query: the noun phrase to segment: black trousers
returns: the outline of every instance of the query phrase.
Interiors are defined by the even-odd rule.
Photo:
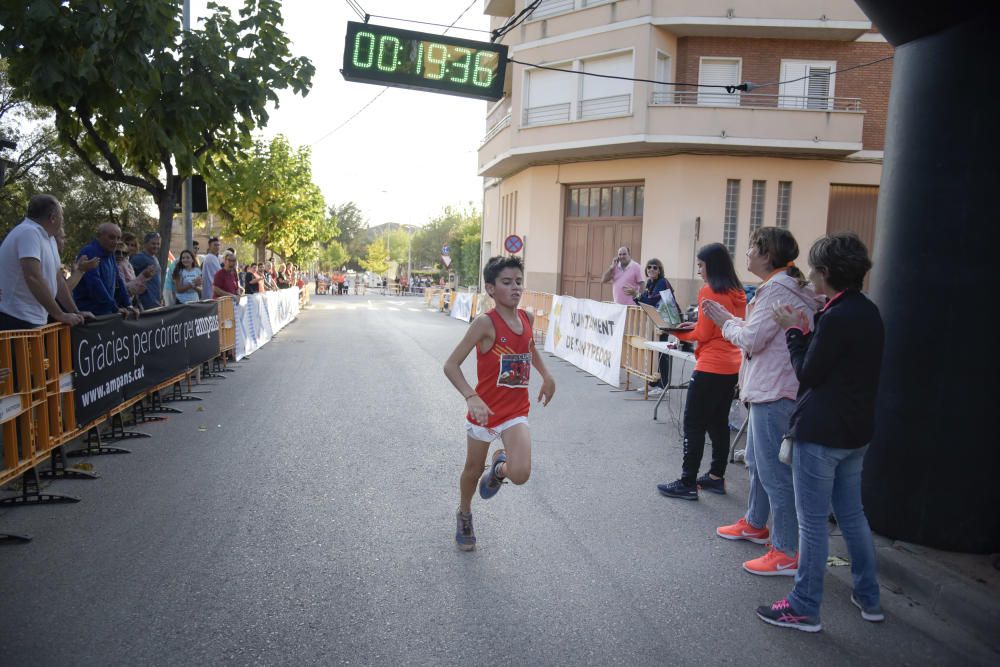
[[[684,433],[682,475],[681,479],[685,484],[694,485],[704,453],[706,432],[712,440],[712,462],[709,473],[724,478],[728,461],[730,438],[728,416],[738,378],[738,374],[726,375],[694,371],[689,385],[684,415]]]

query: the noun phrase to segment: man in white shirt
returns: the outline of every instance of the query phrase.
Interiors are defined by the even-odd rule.
[[[50,317],[53,321],[73,325],[83,323],[86,313],[81,313],[75,303],[62,272],[58,249],[55,237],[63,228],[63,206],[54,196],[44,194],[31,197],[24,220],[11,231],[0,245],[0,330],[29,329],[45,325]]]
[[[208,243],[208,253],[204,256],[204,260],[202,266],[202,283],[201,298],[204,300],[214,299],[213,282],[215,274],[221,267],[219,256],[221,248],[221,240],[217,237],[211,237]]]

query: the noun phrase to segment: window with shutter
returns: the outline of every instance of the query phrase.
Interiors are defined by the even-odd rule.
[[[699,84],[719,86],[738,85],[740,82],[741,58],[702,58],[700,62],[699,79]],[[730,94],[721,88],[700,88],[698,94],[698,105],[727,106],[740,106],[740,96],[738,92]]]
[[[575,95],[576,76],[548,70],[530,70],[527,77],[527,93],[524,97],[525,102],[523,120],[523,125],[533,125],[537,124],[568,121],[571,117],[571,108]],[[568,69],[567,65],[555,65]]]
[[[627,80],[588,76],[581,79],[582,88],[579,112],[577,117],[581,119],[625,115],[631,112],[631,94],[635,83]],[[628,52],[605,57],[583,60],[581,70],[590,73],[612,76],[633,77],[633,52]]]
[[[833,109],[834,84],[836,63],[823,61],[783,60],[781,64],[778,106],[782,108],[801,109]]]

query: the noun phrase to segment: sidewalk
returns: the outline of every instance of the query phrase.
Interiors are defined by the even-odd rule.
[[[1000,571],[993,564],[997,554],[981,555],[945,552],[891,539],[875,534],[879,582],[883,589],[882,602],[890,623],[895,618],[960,651],[974,664],[1000,665]],[[850,588],[852,584],[847,549],[837,526],[831,525],[830,556],[839,558],[840,565],[828,567],[830,574]],[[730,494],[746,496],[748,483],[744,463],[731,464],[727,481]],[[679,429],[683,403],[676,400],[671,407],[661,406],[660,423]],[[648,404],[651,412],[655,396],[643,402],[636,394],[618,394],[637,404]]]
[[[913,625],[934,638],[949,643],[975,663],[1000,665],[1000,571],[992,564],[996,555],[961,554],[941,551],[875,535],[879,578],[883,591],[882,602],[891,622],[893,615]],[[847,548],[838,531],[834,529],[831,536],[830,553],[847,560]],[[850,567],[830,567],[831,574],[851,586]]]

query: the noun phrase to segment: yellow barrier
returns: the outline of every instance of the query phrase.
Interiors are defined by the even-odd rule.
[[[655,332],[654,327],[642,309],[636,306],[628,306],[627,310],[621,361],[621,366],[626,372],[626,390],[630,387],[631,376],[635,376],[644,380],[644,396],[648,395],[648,384],[659,380],[658,361],[658,355],[654,352],[645,347],[645,342],[654,340]]]
[[[16,479],[49,458],[57,448],[89,432],[107,420],[163,390],[189,378],[194,369],[182,369],[173,377],[142,394],[123,402],[105,415],[80,427],[76,427],[75,394],[72,383],[72,358],[70,329],[67,325],[51,324],[33,330],[0,331],[0,368],[11,369],[11,375],[0,383],[0,451],[0,485]],[[220,356],[235,348],[234,303],[233,299],[219,299],[218,304]]]

